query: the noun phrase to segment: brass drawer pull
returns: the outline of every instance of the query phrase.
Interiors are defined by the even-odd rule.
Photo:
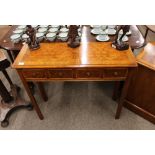
[[[118,74],[118,72],[115,71],[114,74],[116,77]]]
[[[61,72],[58,73],[59,76],[63,76],[63,73]]]
[[[86,76],[90,76],[90,72],[85,73],[88,75]]]

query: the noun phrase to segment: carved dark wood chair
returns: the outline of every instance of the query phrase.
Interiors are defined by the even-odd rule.
[[[144,37],[146,39],[149,31],[153,31],[151,32],[155,33],[155,25],[145,25],[146,27],[146,31]]]

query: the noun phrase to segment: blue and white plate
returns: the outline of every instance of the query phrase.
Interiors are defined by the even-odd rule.
[[[13,33],[18,34],[22,34],[24,32],[23,29],[17,29],[13,31]]]
[[[90,25],[91,28],[100,28],[102,26],[100,25]]]
[[[112,29],[116,28],[116,25],[108,25],[108,29]]]
[[[58,30],[59,29],[55,27],[56,28],[52,27],[54,28],[51,28],[47,31],[54,33],[56,33]]]
[[[47,32],[47,28],[39,28],[38,31],[40,33],[46,33]]]
[[[21,39],[21,35],[19,34],[15,34],[11,35],[10,39],[11,37],[11,39],[14,43],[18,43]]]
[[[43,28],[48,28],[49,25],[41,25],[38,27]]]
[[[101,28],[93,28],[91,31],[91,33],[96,35],[99,34],[105,34],[105,30],[104,32]]]
[[[96,38],[96,40],[103,42],[111,40],[110,39],[108,35],[97,35]]]
[[[70,30],[68,28],[64,27],[60,29],[60,32],[68,32]]]
[[[107,29],[105,30],[106,34],[111,35],[115,35],[116,34],[116,30],[114,29]]]
[[[56,37],[56,33],[47,33],[46,35],[46,39],[50,41],[54,41]]]
[[[18,29],[26,29],[26,25],[21,25],[16,28]]]

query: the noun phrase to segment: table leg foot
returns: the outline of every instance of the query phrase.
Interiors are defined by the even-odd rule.
[[[2,100],[0,103],[0,116],[1,126],[3,127],[7,127],[9,124],[9,119],[12,113],[17,110],[25,108],[28,109],[31,107],[32,107],[32,105],[24,100],[20,97],[19,90],[15,89],[20,87],[16,86],[15,84],[13,88],[13,85],[12,88],[10,92],[10,93],[13,98],[13,100],[11,102],[7,103]]]

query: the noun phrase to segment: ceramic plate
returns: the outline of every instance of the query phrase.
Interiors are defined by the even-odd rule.
[[[61,26],[59,25],[50,25],[50,27],[55,28],[59,28]]]
[[[105,30],[106,34],[111,35],[115,35],[116,34],[116,30],[114,29],[107,29]]]
[[[96,38],[98,41],[104,41],[102,42],[106,41],[110,41],[108,40],[110,39],[108,35],[97,35]]]
[[[59,33],[59,35],[57,35],[61,38],[64,38],[68,36],[68,33]]]
[[[39,27],[38,32],[41,32],[42,33],[47,31],[47,28],[40,28]]]
[[[47,28],[49,26],[47,25],[41,25],[38,27],[43,28]]]
[[[23,34],[22,37],[24,39],[26,39],[30,37],[26,34]]]
[[[62,32],[68,32],[69,30],[70,29],[64,27],[59,30]]]
[[[23,30],[21,29],[15,29],[17,30],[13,31],[13,33],[18,34],[24,33],[23,32]]]
[[[100,25],[92,25],[89,27],[94,28],[100,28],[102,26]]]
[[[109,30],[110,29],[113,29],[117,26],[115,25],[108,25]]]
[[[101,25],[101,29],[104,30],[107,28],[107,25]]]
[[[14,34],[12,35],[11,35],[10,39],[11,37],[11,40],[19,39],[20,38],[20,34]]]
[[[37,38],[45,36],[44,35],[44,33],[36,33],[36,36]]]
[[[37,28],[39,26],[37,25],[30,25],[34,28]]]
[[[128,37],[126,36],[125,35],[122,39],[122,41],[126,42],[127,40],[128,42]],[[120,38],[122,36],[120,35],[117,37]]]
[[[51,28],[47,31],[52,32],[57,32],[58,30],[58,28]]]
[[[128,30],[130,31],[125,34],[127,35],[131,35],[131,30]],[[123,31],[121,30],[120,29],[119,34],[123,34]]]
[[[48,38],[52,38],[56,36],[56,33],[49,33],[45,36]]]
[[[20,29],[25,29],[26,27],[26,25],[21,25],[16,28]]]
[[[91,33],[94,34],[105,34],[105,30],[104,32],[101,28],[95,28],[91,30]]]

